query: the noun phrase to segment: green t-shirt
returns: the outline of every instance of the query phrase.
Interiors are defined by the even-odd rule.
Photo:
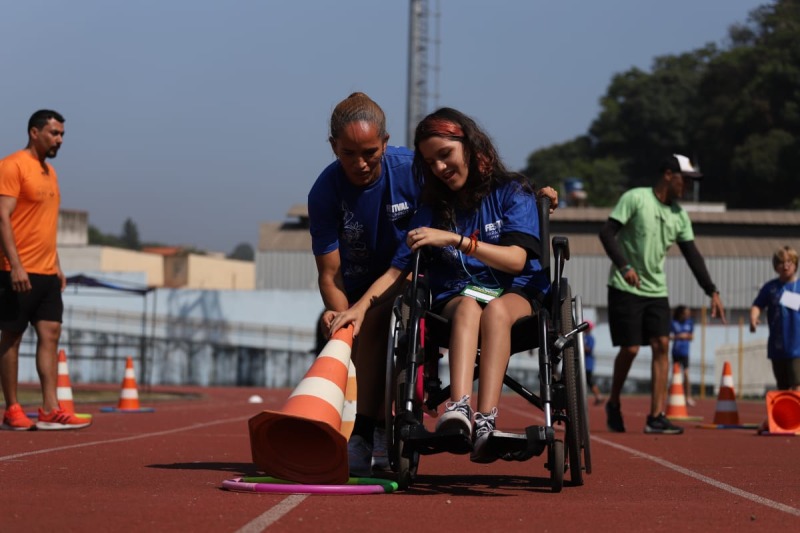
[[[636,271],[640,279],[640,287],[636,288],[627,283],[618,269],[612,264],[609,279],[609,286],[645,297],[664,297],[668,296],[664,267],[667,251],[675,243],[695,240],[691,222],[685,210],[676,201],[667,206],[659,201],[650,187],[633,188],[623,194],[609,217],[621,223],[622,227],[616,237],[628,262]]]

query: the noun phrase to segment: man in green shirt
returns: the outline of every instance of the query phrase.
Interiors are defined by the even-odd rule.
[[[653,187],[634,188],[623,194],[600,232],[600,239],[612,263],[608,285],[609,326],[613,345],[621,348],[615,360],[611,391],[606,406],[608,428],[616,433],[625,431],[620,405],[620,393],[640,346],[648,345],[652,348],[651,409],[644,429],[645,433],[680,434],[684,429],[672,424],[665,416],[663,410],[666,401],[669,363],[668,355],[670,320],[670,311],[664,266],[667,251],[674,243],[678,245],[699,284],[711,298],[711,317],[719,316],[725,324],[724,308],[718,292],[708,273],[704,260],[695,246],[692,225],[687,213],[677,202],[691,186],[691,179],[701,179],[702,175],[693,167],[687,157],[676,154],[665,159],[660,168],[660,178]]]

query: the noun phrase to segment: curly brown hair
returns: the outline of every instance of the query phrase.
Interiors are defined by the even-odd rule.
[[[431,206],[436,219],[445,230],[451,228],[455,221],[455,210],[460,209],[469,211],[478,209],[483,198],[500,185],[513,181],[520,183],[526,191],[534,192],[533,183],[521,174],[508,171],[499,156],[490,138],[473,119],[461,112],[452,108],[444,107],[426,116],[416,127],[414,142],[415,153],[414,162],[414,172],[422,182],[422,202]],[[423,160],[419,150],[419,143],[436,136],[460,142],[463,146],[468,172],[466,183],[458,195],[433,175],[429,165]]]

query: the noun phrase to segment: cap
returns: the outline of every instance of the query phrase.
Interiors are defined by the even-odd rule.
[[[680,173],[684,176],[697,180],[702,179],[703,175],[694,167],[688,157],[678,154],[673,154],[672,156],[668,157],[662,166],[661,172],[668,170]]]

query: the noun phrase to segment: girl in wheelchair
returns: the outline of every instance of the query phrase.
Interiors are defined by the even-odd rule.
[[[452,108],[442,108],[424,118],[416,128],[414,169],[423,186],[421,206],[411,220],[405,242],[400,244],[390,269],[373,284],[363,297],[348,310],[337,315],[332,325],[332,331],[353,322],[356,335],[372,302],[399,279],[416,250],[425,247],[427,251],[428,281],[432,298],[432,311],[451,322],[449,354],[451,396],[436,426],[437,434],[462,429],[473,437],[471,461],[482,463],[494,461],[497,457],[487,453],[487,441],[495,429],[504,376],[511,352],[511,327],[519,319],[531,314],[551,285],[540,262],[541,248],[535,190],[527,179],[506,169],[489,137],[471,118]],[[477,410],[473,414],[472,401],[474,370],[479,352],[480,356]],[[539,191],[557,204],[556,192],[548,187]]]

